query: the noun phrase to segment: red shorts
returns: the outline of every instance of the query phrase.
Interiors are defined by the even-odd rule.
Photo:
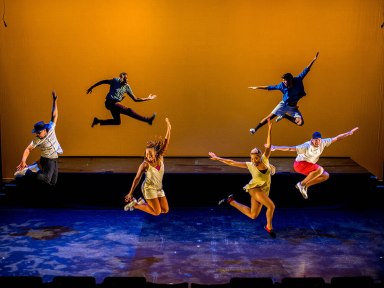
[[[294,164],[294,170],[299,173],[304,175],[308,175],[309,173],[314,171],[321,167],[320,166],[320,165],[304,161],[295,161]]]

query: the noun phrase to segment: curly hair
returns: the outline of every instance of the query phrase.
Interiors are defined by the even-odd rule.
[[[156,153],[156,157],[162,156],[165,152],[164,150],[166,146],[165,144],[166,144],[167,139],[163,139],[160,137],[156,138],[158,139],[148,141],[146,147],[147,148],[154,148],[154,149]]]

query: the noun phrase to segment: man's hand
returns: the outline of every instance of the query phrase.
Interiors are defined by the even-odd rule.
[[[16,167],[17,171],[20,171],[26,167],[27,167],[27,166],[26,162],[22,162],[24,161],[20,162],[20,164]]]
[[[353,128],[353,129],[349,131],[349,135],[351,135],[360,128],[358,127],[357,127]]]

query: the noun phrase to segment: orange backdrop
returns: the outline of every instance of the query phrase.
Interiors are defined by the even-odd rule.
[[[3,178],[11,178],[25,148],[32,139],[31,129],[36,121],[50,119],[52,88],[58,92],[59,118],[56,133],[66,156],[143,156],[146,141],[165,132],[165,116],[172,122],[172,137],[168,156],[208,156],[208,151],[215,151],[219,156],[246,157],[253,146],[263,147],[266,134],[266,126],[252,137],[248,131],[270,112],[281,99],[279,91],[249,90],[247,86],[278,84],[282,73],[289,72],[297,76],[319,50],[319,57],[304,81],[308,95],[300,101],[300,107],[305,119],[305,125],[300,128],[285,120],[274,125],[272,140],[274,145],[297,145],[309,139],[313,131],[321,131],[324,137],[332,137],[359,125],[359,132],[327,149],[322,156],[348,156],[380,178],[383,174],[383,98],[384,68],[383,57],[383,28],[384,2],[380,0],[287,1],[235,0],[86,0],[17,0],[5,1],[5,11],[1,10],[8,27],[0,26],[1,124],[1,145]],[[121,126],[90,127],[93,117],[108,118],[111,114],[104,108],[104,99],[108,89],[107,85],[96,87],[92,94],[86,95],[86,88],[100,80],[115,77],[122,71],[127,72],[132,89],[139,98],[152,93],[159,97],[151,102],[135,103],[127,97],[122,103],[143,115],[157,114],[153,127],[123,115]],[[271,156],[296,156],[292,153],[276,152]],[[36,160],[40,153],[30,154],[29,162]]]

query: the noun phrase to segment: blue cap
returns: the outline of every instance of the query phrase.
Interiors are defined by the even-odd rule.
[[[320,132],[314,132],[312,135],[312,139],[315,139],[322,138],[322,136]]]

